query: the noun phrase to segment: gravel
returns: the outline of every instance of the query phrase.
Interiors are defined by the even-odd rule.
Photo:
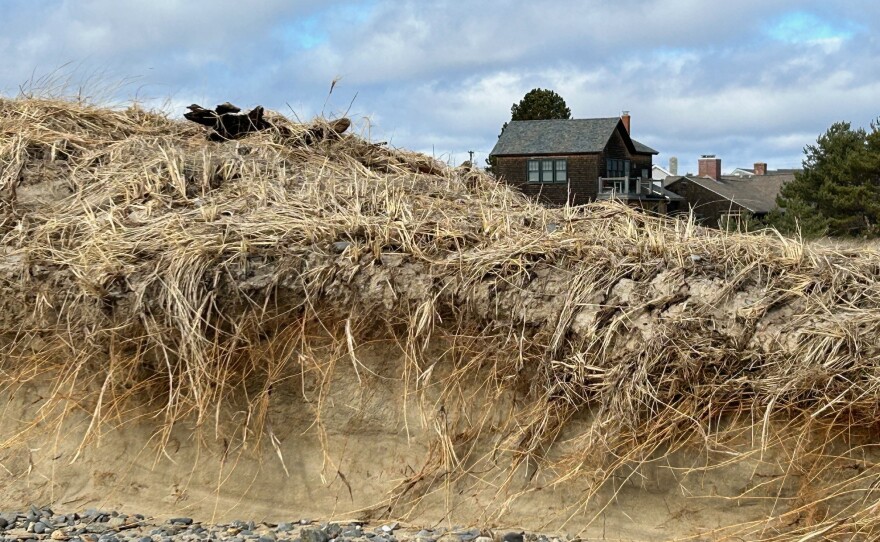
[[[492,531],[472,527],[422,529],[393,522],[370,526],[360,522],[328,522],[317,525],[312,520],[290,518],[278,523],[237,520],[231,522],[212,525],[187,517],[176,517],[161,521],[138,514],[128,515],[113,511],[90,509],[84,511],[59,514],[48,508],[32,507],[26,510],[11,512],[0,511],[0,542],[42,541],[75,542],[192,542],[209,541],[238,542],[572,542],[567,537],[548,534],[531,534],[516,530]]]

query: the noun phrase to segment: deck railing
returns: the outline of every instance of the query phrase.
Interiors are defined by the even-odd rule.
[[[598,180],[598,197],[609,198],[617,196],[621,197],[630,196],[646,196],[652,194],[652,181],[650,178],[628,177],[600,177]]]

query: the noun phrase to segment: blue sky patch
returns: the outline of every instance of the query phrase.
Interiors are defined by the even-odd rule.
[[[843,40],[851,38],[854,34],[854,27],[851,23],[837,24],[831,21],[824,19],[813,13],[801,11],[795,11],[782,16],[767,30],[771,38],[788,43],[804,43],[834,39]]]
[[[289,48],[304,50],[313,49],[328,42],[331,28],[343,21],[349,24],[359,25],[365,23],[373,12],[377,4],[377,0],[365,0],[350,4],[323,9],[310,15],[288,20],[280,25],[276,32]]]
[[[283,25],[277,30],[282,39],[288,47],[296,49],[312,49],[324,43],[328,40],[328,36],[322,27],[322,18],[319,14],[301,18]]]

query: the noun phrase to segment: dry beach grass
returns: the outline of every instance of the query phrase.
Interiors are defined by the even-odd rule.
[[[1,365],[7,390],[36,379],[52,382],[33,424],[62,423],[70,411],[89,411],[91,418],[81,449],[105,426],[152,418],[163,448],[174,425],[188,419],[208,437],[245,440],[278,448],[266,419],[277,386],[315,376],[316,388],[303,387],[319,441],[335,374],[345,365],[366,382],[375,371],[360,354],[366,344],[391,344],[401,352],[400,380],[419,406],[421,425],[435,436],[424,462],[371,510],[373,514],[405,515],[422,496],[471,478],[488,457],[507,472],[500,484],[514,485],[514,472],[541,479],[543,488],[575,482],[583,493],[562,515],[599,517],[590,504],[600,490],[641,476],[640,469],[686,448],[710,459],[706,467],[682,470],[682,476],[784,449],[787,470],[737,495],[716,495],[737,504],[753,497],[775,502],[766,517],[704,530],[697,537],[778,541],[870,539],[880,534],[876,423],[880,401],[880,255],[875,251],[810,246],[767,232],[745,235],[702,229],[691,222],[648,216],[612,202],[553,210],[537,205],[479,172],[447,167],[427,157],[371,143],[354,134],[304,147],[295,140],[310,127],[272,116],[285,129],[224,143],[208,142],[199,128],[140,108],[110,109],[74,101],[22,98],[0,100]],[[487,518],[536,489],[528,485],[486,508]],[[233,426],[222,422],[230,405],[242,413]],[[492,434],[490,450],[476,443]]]

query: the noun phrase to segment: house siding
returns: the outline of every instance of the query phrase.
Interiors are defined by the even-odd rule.
[[[500,156],[496,158],[497,175],[501,180],[544,203],[555,205],[563,205],[569,203],[576,205],[587,203],[595,199],[597,194],[600,158],[599,154],[576,155],[516,156]],[[527,161],[533,159],[565,159],[567,163],[568,183],[527,183]]]
[[[647,176],[650,177],[653,165],[652,160],[653,158],[651,154],[634,153],[630,152],[623,137],[619,131],[615,131],[609,140],[602,157],[601,170],[604,177],[606,175],[607,167],[607,160],[614,159],[624,159],[632,161],[631,172],[631,176],[640,176],[643,170],[647,170]]]
[[[666,189],[685,198],[686,202],[679,202],[676,209],[670,211],[687,212],[691,207],[696,219],[703,224],[716,227],[720,224],[722,216],[732,213],[750,213],[747,209],[732,201],[697,184],[686,180],[681,180],[668,185]]]
[[[652,173],[653,165],[652,161],[653,157],[649,154],[634,154],[632,158],[634,164],[633,167],[635,175],[640,176],[643,170],[646,170],[646,178],[652,178]]]

